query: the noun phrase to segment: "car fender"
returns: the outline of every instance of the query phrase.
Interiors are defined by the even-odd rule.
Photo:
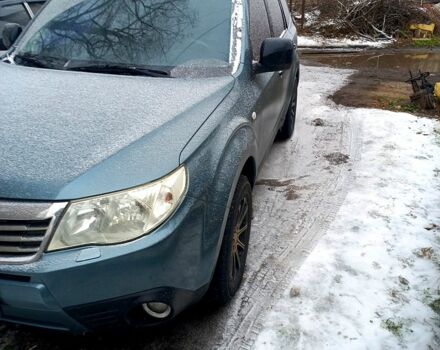
[[[213,181],[212,190],[217,201],[223,202],[227,205],[223,206],[223,216],[215,218],[215,216],[219,211],[218,205],[207,205],[206,221],[207,227],[211,226],[211,219],[213,227],[216,224],[220,229],[217,234],[206,234],[203,240],[204,246],[213,252],[211,278],[214,270],[220,251],[229,214],[231,203],[234,196],[235,190],[246,163],[250,158],[253,162],[254,168],[256,174],[255,156],[256,140],[253,130],[248,123],[243,125],[234,132],[225,149],[217,170],[217,173]],[[251,183],[252,187],[255,184]],[[252,182],[254,180],[248,179]]]
[[[221,105],[222,111],[213,114],[193,138],[181,155],[181,161],[187,168],[189,176],[188,193],[187,195],[198,199],[205,203],[204,233],[201,242],[201,255],[206,263],[206,276],[212,276],[218,256],[229,212],[229,209],[239,177],[248,159],[256,159],[257,149],[257,142],[255,133],[249,118],[245,117],[246,113],[239,116],[233,113],[229,114]]]

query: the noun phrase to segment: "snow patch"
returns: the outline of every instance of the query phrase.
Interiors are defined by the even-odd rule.
[[[351,72],[318,67],[303,67],[303,97],[308,105],[307,111],[313,119],[319,109],[324,112],[320,117],[326,122],[331,122],[331,114],[325,112],[332,106],[332,114],[340,114],[362,124],[363,140],[361,160],[353,160],[354,183],[329,230],[293,278],[290,285],[268,315],[264,318],[263,329],[256,341],[256,349],[428,349],[440,349],[440,319],[439,315],[440,289],[440,123],[434,120],[419,118],[408,114],[369,109],[355,109],[335,106],[323,98],[321,88],[323,81],[342,81]],[[339,165],[334,163],[328,171],[336,170]],[[308,78],[322,76],[312,81]]]
[[[374,41],[370,41],[365,39],[359,38],[355,39],[349,38],[326,38],[319,36],[298,36],[298,47],[309,48],[348,48],[353,47],[360,48],[358,47],[367,48],[381,48],[391,44],[393,42],[386,40]]]
[[[244,16],[242,0],[233,0],[233,9],[231,25],[231,39],[230,58],[230,62],[232,65],[232,74],[234,75],[237,71],[239,67],[241,60],[242,43],[243,29],[243,16]]]

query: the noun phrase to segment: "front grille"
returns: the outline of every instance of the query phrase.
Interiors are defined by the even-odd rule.
[[[25,259],[32,259],[40,250],[50,224],[52,219],[39,220],[0,220],[0,259],[16,258]]]
[[[48,243],[51,234],[62,213],[67,205],[67,202],[32,202],[8,200],[0,200],[0,272],[5,273],[2,269],[2,265],[15,264],[26,264],[35,261],[41,257]]]

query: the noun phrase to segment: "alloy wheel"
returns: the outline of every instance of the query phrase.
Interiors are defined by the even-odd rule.
[[[231,278],[235,283],[237,279],[241,279],[241,277],[245,263],[246,257],[246,250],[249,239],[250,226],[250,222],[249,213],[250,213],[248,200],[245,196],[241,201],[238,209],[236,219],[237,217],[236,225],[233,233],[232,242],[232,246],[231,253],[232,257],[231,261],[232,265],[231,272]]]

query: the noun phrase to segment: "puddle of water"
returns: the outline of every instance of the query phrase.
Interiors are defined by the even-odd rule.
[[[440,51],[432,51],[388,50],[381,50],[346,53],[303,53],[302,57],[307,64],[315,64],[356,70],[357,72],[351,76],[350,82],[330,97],[335,103],[351,107],[358,107],[388,109],[394,111],[401,111],[438,118],[440,111],[440,107],[432,110],[424,110],[416,104],[411,104],[410,97],[412,90],[410,85],[406,82],[409,78],[410,69],[417,75],[418,70],[432,73],[428,79],[431,83],[440,82]],[[331,158],[329,162],[340,160]]]
[[[382,70],[390,70],[406,72],[410,69],[414,71],[420,70],[430,72],[436,75],[440,75],[440,52],[414,53],[392,52],[366,52],[362,53],[340,54],[305,54],[304,58],[323,64],[343,68],[351,68],[360,69],[364,68]]]

